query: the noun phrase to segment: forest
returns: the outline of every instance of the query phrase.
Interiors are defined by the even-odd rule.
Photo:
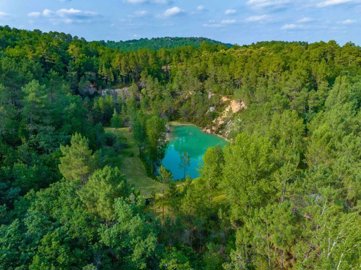
[[[0,269],[83,269],[227,270],[280,269],[361,269],[361,48],[350,42],[341,46],[334,41],[313,43],[297,42],[265,42],[242,46],[231,46],[205,41],[196,46],[188,44],[158,48],[120,49],[115,43],[93,42],[63,33],[19,30],[5,26],[0,28]],[[230,143],[223,148],[210,148],[205,155],[199,178],[173,182],[170,172],[159,166],[164,153],[166,128],[168,121],[190,122],[204,128],[212,126],[225,109],[224,97],[246,104],[242,110],[230,116],[217,132],[226,136]],[[134,180],[128,173],[138,157],[145,166],[147,178],[158,188],[147,193],[142,189],[145,178]],[[131,141],[136,151],[129,152]]]
[[[203,43],[218,45],[224,45],[230,47],[233,45],[229,44],[224,44],[220,42],[213,40],[205,38],[199,38],[191,37],[187,38],[175,37],[166,37],[162,38],[150,38],[152,39],[144,38],[134,40],[124,41],[101,41],[102,44],[106,46],[111,48],[118,49],[121,51],[136,51],[141,49],[158,50],[163,48],[170,49],[185,46],[199,47]]]

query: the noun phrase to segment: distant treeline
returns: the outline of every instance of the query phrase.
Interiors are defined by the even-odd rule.
[[[147,38],[137,39],[125,41],[112,41],[100,42],[110,48],[118,49],[122,51],[134,51],[142,49],[158,50],[163,48],[164,49],[171,49],[179,47],[188,46],[194,47],[196,48],[200,47],[203,43],[208,44],[215,45],[219,45],[229,47],[233,46],[231,44],[227,44],[206,38],[188,37],[164,37],[160,38],[153,38],[149,39]]]

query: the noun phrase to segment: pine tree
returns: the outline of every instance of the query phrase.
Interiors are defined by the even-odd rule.
[[[60,148],[62,155],[60,159],[59,170],[66,180],[80,181],[84,184],[90,175],[91,175],[95,168],[94,157],[90,148],[89,150],[88,140],[84,137],[82,137],[79,133],[75,133],[72,137],[70,146],[61,146]]]
[[[126,182],[123,175],[118,168],[112,168],[107,166],[102,169],[95,171],[93,175],[89,179],[79,192],[80,197],[90,212],[94,213],[108,221],[114,219],[114,208],[113,210],[114,199],[122,197],[127,198],[131,191]]]
[[[122,127],[122,120],[120,115],[114,108],[114,110],[111,120],[111,126],[114,128],[118,128]]]

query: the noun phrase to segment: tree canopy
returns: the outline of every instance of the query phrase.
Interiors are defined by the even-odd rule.
[[[134,43],[92,42],[63,33],[19,30],[0,26],[0,269],[153,269],[158,270],[192,269],[211,270],[226,269],[359,269],[361,261],[361,223],[360,210],[361,188],[361,48],[351,43],[340,46],[334,41],[313,43],[295,42],[264,42],[243,46],[225,46],[216,42],[201,43],[201,39],[169,39],[139,41]],[[171,173],[160,165],[167,142],[168,122],[175,121],[194,123],[208,131],[226,136],[229,142],[226,147],[209,149],[204,156],[199,178],[174,182]],[[161,191],[144,195],[131,184],[141,185],[149,179],[161,182]],[[119,130],[126,130],[131,136],[116,135]],[[142,168],[149,175],[139,176]],[[190,162],[185,152],[183,163]]]

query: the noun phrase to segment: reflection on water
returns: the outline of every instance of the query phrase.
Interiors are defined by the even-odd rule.
[[[220,145],[222,146],[226,144],[226,141],[219,137],[202,132],[197,126],[185,125],[183,126],[177,126],[172,128],[171,138],[166,150],[162,165],[172,172],[174,179],[183,179],[185,175],[194,178],[199,177],[199,169],[203,163],[203,155],[209,147]],[[185,153],[187,156],[187,162],[185,162]]]

